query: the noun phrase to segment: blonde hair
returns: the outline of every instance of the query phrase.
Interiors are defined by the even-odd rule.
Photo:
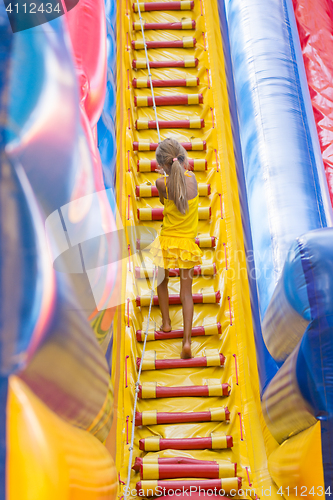
[[[184,215],[188,210],[187,190],[184,167],[188,165],[186,151],[182,145],[176,140],[169,137],[159,144],[156,151],[156,159],[158,164],[161,165],[169,176],[168,189],[170,197],[174,202],[178,210]]]

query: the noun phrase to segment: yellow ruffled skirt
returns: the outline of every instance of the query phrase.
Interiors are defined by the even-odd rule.
[[[149,248],[150,253],[152,257],[154,265],[167,269],[172,269],[176,268],[185,269],[190,269],[195,266],[201,264],[202,260],[202,252],[198,245],[197,245],[194,240],[195,239],[165,236],[159,236],[154,241]]]

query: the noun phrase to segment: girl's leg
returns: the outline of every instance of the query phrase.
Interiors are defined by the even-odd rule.
[[[162,331],[167,332],[171,331],[171,323],[169,315],[169,297],[168,290],[169,270],[158,267],[158,274],[157,279],[158,281],[157,290],[159,301],[159,306],[161,311],[162,317],[162,324],[160,328]]]
[[[193,317],[193,303],[192,290],[193,268],[191,269],[180,269],[180,295],[182,304],[183,316],[184,333],[183,340],[183,346],[181,356],[184,360],[192,357],[191,350],[191,336]]]

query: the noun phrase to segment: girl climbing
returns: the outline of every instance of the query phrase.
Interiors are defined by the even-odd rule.
[[[168,281],[170,268],[179,268],[180,278],[180,294],[182,305],[184,334],[181,357],[184,359],[192,357],[191,350],[191,336],[193,316],[193,305],[192,290],[193,268],[201,263],[202,252],[195,242],[198,226],[198,190],[195,175],[187,170],[188,163],[185,149],[175,139],[166,139],[158,145],[156,152],[156,158],[158,165],[158,172],[167,175],[157,179],[156,184],[161,202],[164,206],[164,218],[161,232],[152,245],[151,250],[154,262],[158,269],[158,284],[157,289],[162,317],[162,324],[160,329],[165,332],[171,331],[171,323],[169,313]]]

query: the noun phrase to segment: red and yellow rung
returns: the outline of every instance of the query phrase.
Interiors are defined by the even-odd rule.
[[[152,80],[153,87],[190,87],[199,86],[200,82],[198,77],[188,77],[183,79],[157,80]],[[150,80],[145,77],[138,78],[134,78],[132,81],[132,86],[135,88],[150,88]]]
[[[140,172],[152,172],[156,171],[157,165],[157,161],[155,160],[142,159],[137,161],[137,171]],[[207,170],[207,160],[203,159],[188,159],[188,170],[199,171],[203,171]]]
[[[196,39],[192,37],[187,36],[179,40],[162,40],[146,41],[146,49],[165,48],[192,48],[196,46]],[[133,40],[131,43],[133,50],[141,50],[145,48],[145,43],[143,39],[141,40]]]
[[[164,105],[194,105],[203,103],[203,94],[179,94],[181,95],[161,96],[155,96],[155,103],[157,106]],[[134,96],[134,106],[140,107],[153,106],[153,102],[152,97],[144,96]]]
[[[192,10],[194,7],[194,0],[180,0],[182,1],[160,2],[140,2],[139,4],[141,12],[156,11],[184,10]],[[132,6],[134,12],[138,12],[137,2],[134,2]]]
[[[155,383],[148,382],[138,386],[139,388],[138,398],[143,399],[170,398],[173,397],[226,397],[230,395],[231,388],[229,384],[225,383],[211,383],[206,385],[196,386],[159,386]]]
[[[158,221],[163,220],[163,208],[137,208],[137,216],[138,220],[143,221]],[[210,219],[211,215],[211,207],[199,207],[198,212],[199,220],[206,220]]]
[[[208,355],[190,358],[190,359],[175,358],[169,359],[156,359],[156,351],[148,351],[142,360],[142,371],[155,370],[167,369],[186,368],[191,368],[224,366],[225,361],[225,357],[221,352],[220,354],[217,349],[216,352],[210,353]],[[139,368],[141,363],[141,359],[139,356],[136,361],[137,371]]]
[[[184,450],[221,449],[231,448],[233,445],[233,440],[231,435],[213,435],[209,437],[187,438],[173,439],[163,438],[156,436],[145,438],[139,440],[139,449],[143,451],[161,451],[167,449]]]
[[[164,495],[171,491],[173,495],[176,490],[180,492],[187,491],[209,491],[224,491],[225,494],[234,493],[234,494],[241,490],[242,480],[239,476],[235,478],[212,479],[200,480],[153,480],[144,480],[136,483],[137,496],[151,497],[160,495],[162,491]]]
[[[195,243],[201,248],[215,248],[216,244],[216,237],[214,236],[200,236],[195,238]]]
[[[237,473],[237,465],[229,462],[225,462],[218,464],[171,464],[149,463],[140,464],[140,480],[164,479],[191,478],[201,478],[214,479],[236,477]]]
[[[198,265],[193,268],[193,276],[214,276],[216,273],[216,266],[215,262],[210,264]],[[157,275],[157,272],[154,272],[154,267],[145,267],[135,266],[135,278],[138,279],[151,278],[154,274]],[[169,277],[179,277],[180,272],[178,267],[174,269],[169,269]]]
[[[163,120],[159,120],[158,123],[160,129],[167,129],[167,128],[171,129],[178,128],[195,129],[204,128],[205,124],[204,119],[196,118],[181,120],[175,120],[169,121]],[[144,118],[135,120],[135,128],[138,130],[157,129],[156,120],[151,120]]]
[[[195,293],[192,295],[194,304],[204,304],[208,303],[212,304],[219,303],[221,295],[219,290],[215,292],[211,292]],[[136,296],[136,307],[146,307],[150,305],[151,295],[146,295],[148,296],[142,295],[144,296]],[[169,305],[181,305],[180,294],[169,294]],[[152,305],[157,306],[159,305],[159,300],[157,295],[153,295],[153,301]]]
[[[205,140],[198,139],[194,139],[188,142],[183,142],[179,143],[184,147],[185,150],[190,151],[202,151],[207,149],[207,145]],[[157,147],[158,147],[158,143],[151,143],[149,139],[144,139],[133,142],[133,151],[156,151]]]
[[[171,330],[170,332],[156,331],[152,332],[148,332],[147,337],[147,341],[159,340],[179,338],[183,338],[184,332],[183,328],[176,330]],[[217,335],[221,334],[221,324],[219,321],[218,323],[204,326],[192,327],[192,337],[201,336]],[[145,332],[141,330],[136,330],[136,337],[139,342],[143,342],[145,337]]]
[[[207,235],[207,236],[202,235],[200,236],[195,238],[195,243],[201,248],[214,248],[216,245],[216,237]],[[154,238],[149,236],[142,236],[141,238],[136,240],[136,249],[139,250],[143,250],[147,248],[154,240]]]
[[[151,455],[147,455],[143,457],[136,457],[132,469],[137,472],[140,472],[141,466],[142,465],[156,464],[161,465],[176,465],[180,466],[185,465],[194,465],[196,466],[201,465],[205,466],[220,465],[225,467],[226,475],[229,469],[231,474],[231,468],[234,472],[230,477],[235,477],[237,476],[237,464],[224,460],[220,460],[216,461],[212,460],[201,460],[185,457],[180,456],[176,457],[161,457],[157,454],[153,454]],[[187,477],[186,475],[181,477]]]
[[[136,188],[136,196],[144,198],[149,197],[155,197],[159,196],[158,190],[156,186],[146,183],[145,184],[137,185]],[[200,197],[209,196],[211,193],[211,186],[210,184],[202,183],[198,183],[198,193]]]
[[[141,426],[156,425],[174,423],[189,423],[221,421],[230,421],[230,413],[227,407],[223,408],[210,409],[209,411],[197,412],[158,412],[155,410],[150,410],[142,412],[136,412],[135,419],[135,426]],[[180,478],[185,476],[176,476]],[[190,477],[189,475],[184,477]],[[144,478],[148,480],[148,477]]]
[[[171,60],[151,61],[149,62],[150,68],[159,68],[180,67],[194,67],[198,66],[198,59],[193,56],[187,56],[182,60]],[[147,63],[146,59],[140,58],[132,60],[132,65],[133,69],[147,69]]]
[[[189,18],[185,18],[179,22],[167,23],[149,23],[143,20],[143,29],[146,30],[188,30],[196,28],[196,21]],[[133,30],[137,31],[141,31],[141,25],[140,21],[134,21],[133,24]]]

